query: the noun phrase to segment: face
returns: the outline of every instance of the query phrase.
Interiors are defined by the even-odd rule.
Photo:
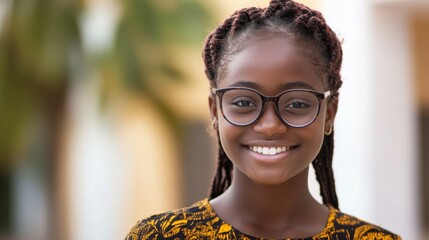
[[[337,101],[323,100],[320,107],[320,112],[312,124],[303,128],[295,128],[287,126],[279,119],[273,102],[267,102],[259,119],[255,122],[247,126],[236,126],[228,122],[222,115],[218,97],[209,96],[209,104],[212,117],[217,123],[221,143],[226,153],[238,171],[255,182],[270,185],[284,183],[305,170],[317,155],[323,142],[324,132],[328,132],[332,126],[337,107]],[[247,47],[242,51],[233,56],[231,56],[223,74],[223,78],[218,80],[217,89],[232,87],[247,87],[252,88],[267,96],[275,96],[286,90],[295,89],[307,89],[322,92],[327,91],[322,81],[322,75],[307,54],[303,54],[302,50],[289,40],[279,37],[262,40]],[[258,152],[258,148],[265,149],[270,151],[274,148],[279,151],[272,155]]]

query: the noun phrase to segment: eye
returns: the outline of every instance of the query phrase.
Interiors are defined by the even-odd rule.
[[[286,108],[293,108],[295,109],[306,108],[310,107],[309,101],[308,103],[307,101],[300,99],[293,99],[295,100],[291,100],[293,101],[287,104]]]
[[[234,99],[233,98],[232,104],[237,107],[243,108],[256,107],[256,106],[252,101],[252,100],[246,97],[238,97]]]

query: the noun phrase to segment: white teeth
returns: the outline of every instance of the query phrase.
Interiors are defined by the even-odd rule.
[[[249,149],[255,152],[266,155],[274,155],[288,151],[291,148],[289,147],[284,147],[286,146],[280,147],[269,147],[253,146],[249,146]]]
[[[265,155],[269,155],[270,152],[268,147],[264,147],[261,149],[263,149],[262,153]]]

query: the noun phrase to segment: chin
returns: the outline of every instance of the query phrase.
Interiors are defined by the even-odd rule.
[[[303,167],[303,169],[283,169],[283,171],[277,171],[280,169],[259,169],[255,171],[250,171],[246,174],[248,178],[249,178],[254,182],[258,184],[265,185],[275,186],[276,185],[281,185],[290,182],[295,179],[296,180],[301,179],[302,174],[306,174],[306,167]],[[304,178],[307,179],[307,176]]]
[[[270,186],[280,185],[285,183],[292,178],[294,177],[292,176],[285,176],[285,174],[284,173],[280,174],[269,174],[266,173],[262,174],[258,174],[253,176],[249,176],[251,180],[255,182],[256,183],[263,185],[272,185]]]

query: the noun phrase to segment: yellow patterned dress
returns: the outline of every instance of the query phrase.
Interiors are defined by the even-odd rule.
[[[207,240],[211,239],[228,240],[236,239],[245,240],[262,240],[262,238],[258,238],[247,235],[241,232],[219,218],[210,205],[208,199],[205,199],[196,203],[190,207],[152,216],[137,223],[126,237],[126,240],[162,239],[181,240],[195,240],[200,239]],[[329,240],[394,240],[401,240],[399,236],[374,225],[367,223],[349,215],[345,214],[334,208],[330,208],[329,218],[325,227],[320,233],[314,236],[303,239],[301,240],[312,240],[316,239]]]

